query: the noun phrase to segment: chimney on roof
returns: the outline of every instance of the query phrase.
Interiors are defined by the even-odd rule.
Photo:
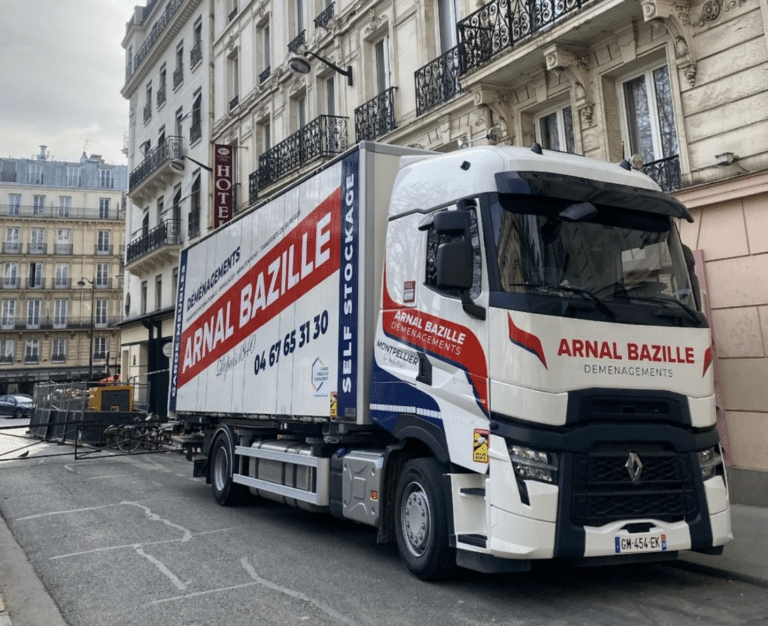
[[[38,155],[37,160],[43,161],[47,159],[47,146],[45,145],[39,145],[40,151]]]

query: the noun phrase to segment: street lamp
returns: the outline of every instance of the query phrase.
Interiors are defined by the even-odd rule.
[[[89,364],[88,381],[90,382],[93,376],[93,346],[94,324],[94,313],[95,291],[95,286],[94,282],[83,277],[76,283],[80,287],[85,287],[87,283],[91,285],[91,309],[90,322],[89,345]]]
[[[345,70],[319,55],[307,50],[303,55],[295,54],[290,57],[288,63],[288,67],[291,72],[295,74],[308,74],[311,69],[310,63],[305,56],[310,56],[320,61],[342,75],[346,77],[348,86],[352,86],[352,66],[347,66],[347,69]]]

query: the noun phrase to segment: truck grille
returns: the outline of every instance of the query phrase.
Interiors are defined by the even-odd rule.
[[[574,478],[571,513],[571,521],[577,525],[600,526],[614,521],[650,518],[671,522],[694,519],[699,512],[690,462],[687,455],[680,455],[658,444],[605,444],[595,446],[588,454],[574,455]],[[635,482],[626,466],[633,451],[643,465]]]

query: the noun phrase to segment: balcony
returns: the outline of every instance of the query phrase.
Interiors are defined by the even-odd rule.
[[[22,246],[20,242],[2,242],[2,252],[5,254],[21,254]]]
[[[20,278],[17,276],[11,276],[9,277],[7,276],[2,278],[0,285],[4,289],[18,289],[20,286]]]
[[[321,115],[298,131],[259,156],[259,168],[249,176],[249,203],[255,202],[259,191],[317,158],[339,154],[347,149],[347,126],[348,118],[335,116]]]
[[[65,289],[72,289],[72,283],[71,278],[67,277],[55,277],[53,283],[53,288],[58,290]]]
[[[96,244],[94,248],[94,255],[101,256],[110,256],[114,254],[114,248],[112,245],[102,244]]]
[[[355,109],[355,126],[356,142],[367,140],[374,140],[392,131],[397,128],[394,110],[394,95],[395,87],[391,87]]]
[[[463,91],[459,82],[460,70],[460,49],[457,45],[415,72],[416,107],[418,116],[437,106],[450,100]]]
[[[314,24],[316,28],[326,28],[328,24],[334,16],[335,12],[335,3],[331,2],[314,20]]]
[[[153,179],[156,175],[170,171],[170,162],[174,159],[179,159],[182,155],[182,137],[176,136],[168,136],[165,141],[147,154],[141,164],[130,173],[129,180],[129,195],[135,194],[148,182]]]
[[[177,261],[182,242],[181,225],[181,220],[166,220],[140,237],[128,244],[126,255],[126,268],[136,275],[142,275],[172,262]]]
[[[151,101],[148,101],[143,110],[143,121],[145,124],[152,119],[152,105]]]
[[[44,278],[37,276],[39,277],[28,277],[25,283],[26,288],[36,290],[42,290],[46,288],[46,282]]]
[[[229,111],[231,111],[235,108],[236,108],[239,102],[239,95],[235,95],[229,102]]]
[[[197,41],[190,51],[190,67],[193,68],[202,60],[203,50],[202,41]]]
[[[28,243],[27,246],[27,254],[32,255],[43,255],[47,254],[47,243]]]
[[[268,79],[271,73],[271,66],[268,66],[260,73],[259,78],[259,82],[262,83]]]
[[[234,6],[232,11],[229,13],[228,18],[228,22],[231,22],[236,16],[238,12],[238,7]]]
[[[640,170],[656,182],[664,192],[671,192],[682,188],[679,155],[658,160],[644,165]]]
[[[73,255],[73,244],[56,243],[54,246],[54,255]]]
[[[173,75],[173,88],[176,89],[183,81],[184,74],[183,71],[183,64],[179,64],[179,66],[174,70]]]
[[[134,56],[133,60],[128,63],[126,67],[126,84],[139,67],[144,59],[154,47],[166,27],[171,21],[178,9],[184,4],[185,0],[171,0],[157,20],[153,25],[147,37],[142,45]]]
[[[302,30],[288,45],[289,51],[295,54],[299,51],[300,47],[306,43],[306,30]]]
[[[457,23],[460,45],[462,74],[473,71],[486,63],[493,57],[506,49],[514,47],[566,18],[571,14],[581,10],[591,0],[493,0]]]
[[[156,104],[159,109],[166,101],[166,86],[164,83],[159,86],[157,93],[157,100]]]

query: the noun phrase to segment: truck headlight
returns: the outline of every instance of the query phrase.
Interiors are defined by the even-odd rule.
[[[702,474],[702,479],[706,480],[721,472],[718,471],[722,465],[723,461],[719,447],[720,446],[697,452],[697,454]]]
[[[558,483],[558,458],[556,454],[548,452],[539,451],[512,444],[509,448],[510,456],[516,476],[520,479],[525,480],[533,480],[553,484]]]

